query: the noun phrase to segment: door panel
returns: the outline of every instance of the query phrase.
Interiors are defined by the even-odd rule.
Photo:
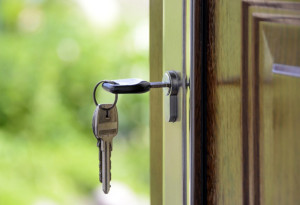
[[[256,56],[253,62],[257,71],[258,76],[253,76],[255,83],[260,84],[252,90],[254,95],[253,102],[253,106],[258,108],[253,110],[253,119],[260,119],[259,123],[255,120],[253,123],[254,139],[257,139],[254,148],[257,146],[258,152],[254,157],[259,158],[258,170],[260,191],[260,202],[263,204],[292,204],[300,200],[299,189],[300,191],[300,181],[297,176],[300,171],[300,164],[298,158],[300,154],[299,146],[300,146],[299,130],[300,118],[300,94],[298,90],[300,87],[300,78],[297,78],[295,74],[300,71],[300,16],[276,15],[257,15],[255,16],[258,29],[256,32],[259,39],[255,39],[258,44],[255,48]],[[287,70],[291,66],[295,66],[291,73],[279,73],[274,70]]]
[[[249,202],[256,204],[285,204],[294,203],[299,200],[298,195],[299,186],[297,180],[297,176],[292,173],[300,171],[296,156],[298,149],[293,149],[294,145],[300,145],[296,135],[291,134],[297,131],[297,127],[292,125],[297,122],[297,117],[291,117],[291,109],[294,109],[293,113],[297,116],[299,113],[296,107],[292,108],[292,105],[299,102],[299,94],[297,94],[296,87],[291,87],[291,84],[295,86],[300,82],[288,76],[282,83],[282,77],[271,71],[275,64],[296,65],[298,60],[297,53],[299,49],[299,42],[300,34],[297,28],[299,25],[299,14],[300,4],[291,2],[244,2],[244,15],[250,15],[249,19],[243,18],[243,24],[250,27],[245,29],[248,33],[244,38],[249,34],[249,42],[242,48],[245,55],[246,49],[249,55],[244,58],[244,73],[248,78],[249,85],[244,84],[243,91],[249,92],[248,100],[249,104],[248,111],[243,115],[249,119],[249,123],[247,129],[249,133],[248,144],[249,170],[249,192],[244,194],[249,194]],[[278,119],[283,119],[288,118],[284,121],[289,127],[284,135],[289,136],[282,141],[279,140],[283,134],[281,128],[283,123],[278,123]],[[282,176],[288,176],[294,180],[289,180]],[[293,99],[289,97],[293,95]]]
[[[291,204],[300,201],[300,197],[299,193],[300,187],[300,181],[298,177],[300,170],[299,151],[300,141],[299,135],[300,131],[300,110],[299,106],[300,102],[300,94],[298,89],[300,88],[300,79],[292,75],[296,72],[290,72],[289,75],[274,73],[274,67],[275,63],[281,67],[288,65],[294,65],[300,71],[299,51],[300,47],[300,27],[288,25],[269,23],[262,23],[260,35],[259,82],[259,113],[255,113],[260,119],[259,133],[259,152],[260,162],[259,166],[261,196],[260,197],[262,204]],[[278,54],[278,51],[288,51],[290,52]],[[280,38],[280,43],[277,42]]]

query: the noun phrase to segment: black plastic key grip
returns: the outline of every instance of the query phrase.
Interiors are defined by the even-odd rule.
[[[146,81],[138,79],[122,79],[120,80],[114,80],[115,84],[109,83],[103,83],[102,86],[106,91],[116,94],[129,94],[144,93],[149,91],[151,87],[150,83]]]
[[[102,84],[102,87],[107,91],[116,94],[136,94],[148,92],[151,88],[155,88],[170,87],[170,85],[169,83],[159,82],[148,82],[140,79],[136,79],[132,78],[134,79],[127,79],[113,80],[114,83],[112,83],[106,82]]]

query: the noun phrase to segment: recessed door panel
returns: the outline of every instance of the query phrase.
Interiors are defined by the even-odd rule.
[[[249,124],[246,128],[248,137],[248,146],[243,148],[248,150],[249,168],[245,170],[248,175],[249,183],[247,195],[251,204],[293,204],[299,200],[299,196],[300,180],[297,179],[297,175],[300,171],[300,164],[297,158],[300,153],[299,147],[300,143],[298,135],[299,131],[299,120],[300,110],[298,106],[300,99],[300,95],[297,89],[300,85],[299,73],[300,25],[300,3],[292,2],[244,1],[243,4],[243,73],[249,83],[243,83],[243,93],[248,91],[247,100],[249,107],[245,107],[246,102],[244,105],[243,122]]]
[[[262,22],[260,26],[259,45],[259,51],[260,55],[258,60],[259,70],[259,85],[257,93],[259,99],[258,103],[259,109],[259,113],[254,113],[255,117],[259,118],[260,124],[254,124],[254,128],[258,131],[257,135],[259,144],[259,152],[260,162],[259,167],[261,195],[261,204],[292,204],[300,200],[299,189],[300,191],[300,181],[298,177],[300,170],[300,163],[299,159],[300,153],[300,94],[299,90],[300,86],[300,80],[299,76],[300,66],[300,17],[298,21],[299,24],[271,23],[266,23]]]

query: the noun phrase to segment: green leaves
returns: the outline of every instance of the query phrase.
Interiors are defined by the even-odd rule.
[[[121,19],[107,31],[90,23],[79,6],[73,1],[22,1],[0,0],[0,154],[0,204],[31,204],[42,198],[61,204],[70,204],[72,200],[85,196],[89,197],[98,184],[98,160],[96,142],[92,133],[91,126],[92,115],[95,107],[92,100],[92,92],[95,84],[102,79],[139,78],[148,79],[148,50],[134,50],[134,29],[141,23],[136,19],[130,23]],[[148,119],[149,113],[148,94],[120,96],[118,103],[120,126],[119,135],[115,138],[112,164],[113,180],[119,180],[129,184],[136,191],[143,194],[149,194],[148,141]],[[100,102],[112,102],[113,96],[98,90],[98,97]],[[124,164],[121,170],[119,164]]]

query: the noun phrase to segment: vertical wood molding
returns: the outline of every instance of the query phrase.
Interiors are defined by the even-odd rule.
[[[215,127],[215,97],[216,92],[215,91],[217,83],[215,69],[215,1],[202,1],[194,1],[194,49],[192,58],[194,59],[194,76],[192,76],[193,86],[191,91],[194,96],[193,101],[194,105],[194,121],[195,125],[192,131],[194,138],[194,166],[194,193],[192,194],[194,205],[206,204],[215,204],[215,179],[216,169],[215,165],[216,155],[216,143],[214,133]]]
[[[194,142],[191,146],[194,146],[194,166],[192,171],[194,174],[194,193],[192,193],[192,201],[194,205],[201,205],[206,204],[206,171],[203,165],[205,164],[205,158],[204,156],[205,150],[204,138],[202,137],[204,133],[204,129],[203,122],[204,118],[203,107],[203,101],[202,82],[204,79],[203,73],[201,72],[201,68],[204,63],[204,37],[203,33],[204,29],[204,11],[205,9],[203,0],[194,2],[194,14],[193,18],[194,22],[194,49],[192,53],[195,55],[191,57],[194,59],[194,63],[193,72],[191,71],[194,75],[191,76],[191,90],[193,97],[191,102],[194,106],[193,113],[194,119],[194,130],[190,131]]]
[[[243,182],[242,180],[243,188],[243,203],[244,205],[248,205],[249,203],[249,144],[248,137],[249,129],[248,120],[249,122],[248,115],[248,110],[249,106],[248,103],[249,99],[248,88],[248,49],[244,49],[248,44],[248,40],[249,36],[248,31],[248,11],[249,7],[247,3],[243,1],[242,6],[242,43],[241,41],[242,47],[242,69],[241,73],[242,77],[242,87],[241,91],[242,95],[242,110],[241,114],[242,122],[242,152],[243,156],[242,157],[243,161],[242,168],[242,174]]]
[[[163,156],[162,152],[163,146],[163,123],[162,119],[163,115],[162,102],[162,89],[153,89],[150,93],[150,200],[152,205],[161,205],[163,202],[163,186],[162,182],[163,166],[162,167],[163,160]],[[162,75],[162,66],[163,52],[162,45],[163,37],[163,1],[159,0],[150,0],[150,46],[149,50],[150,58],[150,81],[154,82],[161,81]]]
[[[216,164],[217,160],[217,149],[218,151],[217,143],[216,128],[217,130],[216,120],[217,102],[218,102],[216,94],[217,86],[217,78],[216,55],[216,51],[215,44],[216,36],[215,29],[216,25],[215,18],[215,0],[212,0],[207,2],[208,12],[208,30],[206,54],[207,56],[207,62],[206,67],[201,68],[206,70],[206,100],[206,104],[205,108],[207,113],[206,117],[206,121],[205,125],[207,134],[206,133],[207,159],[207,196],[207,204],[217,204],[216,192],[217,168]]]

